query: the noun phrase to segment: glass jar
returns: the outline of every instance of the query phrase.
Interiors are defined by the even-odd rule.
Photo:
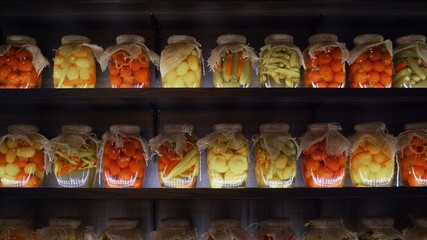
[[[31,220],[23,219],[0,219],[0,240],[32,240]]]
[[[254,240],[296,240],[297,238],[296,234],[292,228],[290,219],[272,219],[268,220],[265,220],[261,221],[260,228],[256,231],[255,235]]]
[[[298,47],[293,44],[293,37],[287,34],[271,34],[265,38],[265,46],[261,48],[260,59],[260,79],[261,87],[271,88],[276,87],[295,88],[300,86],[300,69],[303,64],[304,66],[303,57],[301,51]]]
[[[110,127],[110,131],[104,134],[102,138],[103,142],[102,165],[104,181],[106,188],[141,188],[143,184],[146,166],[149,158],[148,145],[145,140],[140,137],[140,127],[135,125],[114,125]]]
[[[168,44],[161,53],[160,62],[160,70],[162,78],[162,86],[165,88],[198,88],[201,86],[202,74],[202,66],[201,62],[202,56],[200,46],[201,46],[194,37],[183,35],[175,35],[168,38],[167,42]]]
[[[310,227],[308,231],[305,234],[303,239],[306,240],[356,240],[356,234],[348,230],[344,225],[342,219],[328,218],[324,219],[317,219],[312,221],[308,224]]]
[[[397,47],[394,52],[393,59],[394,66],[393,87],[396,88],[423,88],[427,87],[427,50],[426,37],[422,35],[408,35],[396,39],[396,43]]]
[[[402,184],[405,186],[427,186],[427,122],[422,122],[420,123],[412,123],[404,125],[405,132],[401,133],[398,137],[398,159]]]
[[[350,74],[349,72],[350,86],[353,88],[390,88],[392,83],[393,70],[392,57],[392,42],[389,40],[384,40],[383,36],[378,34],[365,34],[355,37],[353,41],[355,45],[354,49],[350,53],[348,61],[350,66]]]
[[[149,50],[145,44],[145,40],[142,36],[125,34],[127,35],[121,35],[116,38],[117,45],[107,48],[102,55],[100,60],[102,69],[105,70],[109,65],[110,87],[113,88],[150,88],[150,72],[151,62],[158,67],[159,60],[159,56],[155,53]]]
[[[82,240],[92,240],[96,238],[96,235],[94,231],[93,227],[89,226],[83,227],[80,226],[82,220],[76,219],[63,219],[59,218],[55,219],[49,219],[49,226],[36,230],[36,239],[43,239],[48,240],[52,239],[71,240],[81,239]]]
[[[96,66],[95,57],[98,58],[102,53],[102,48],[92,44],[90,44],[90,39],[84,36],[72,35],[62,36],[61,42],[62,46],[56,51],[54,61],[53,79],[55,88],[95,88],[96,82]]]
[[[356,132],[354,135],[349,138],[351,143],[350,154],[350,175],[354,187],[388,187],[392,185],[394,175],[395,163],[396,139],[387,133],[386,125],[381,122],[374,122],[372,123],[357,124],[354,128]]]
[[[342,88],[345,86],[346,78],[345,63],[348,53],[344,43],[339,43],[336,35],[323,33],[310,36],[308,48],[304,50],[304,60],[305,64],[304,77],[305,87],[316,88]]]
[[[7,127],[9,133],[0,139],[0,175],[1,187],[39,187],[42,183],[44,177],[45,167],[45,157],[44,146],[48,139],[38,133],[39,129],[37,127],[30,125],[11,125]]]
[[[344,186],[346,171],[346,156],[349,146],[348,140],[340,133],[341,127],[338,123],[314,123],[309,125],[307,131],[302,138],[300,146],[302,150],[302,158],[303,174],[306,187],[319,188],[342,187]]]
[[[239,124],[217,124],[212,127],[214,132],[206,136],[198,141],[197,144],[200,150],[207,148],[207,166],[208,176],[211,188],[232,188],[245,187],[248,175],[249,157],[248,143],[246,138],[241,134],[242,126]]]
[[[42,54],[40,50],[36,45],[36,40],[28,36],[18,35],[11,35],[6,38],[6,45],[0,46],[0,88],[19,88],[23,89],[32,88],[40,88],[42,83],[42,75],[41,73],[44,68],[49,65],[48,61]]]
[[[196,229],[191,227],[188,219],[167,218],[160,221],[160,227],[157,231],[153,231],[150,236],[150,240],[195,240],[197,234]]]
[[[111,219],[107,220],[107,229],[101,233],[99,237],[96,239],[103,240],[142,240],[144,239],[144,235],[142,230],[137,227],[138,223],[138,221],[136,220],[124,219]]]
[[[260,134],[254,137],[255,143],[254,157],[255,163],[255,176],[258,187],[277,188],[285,188],[294,186],[296,177],[296,169],[298,156],[297,151],[297,145],[295,139],[290,136],[289,132],[289,125],[285,123],[268,123],[260,126]]]
[[[202,235],[202,238],[208,240],[249,240],[250,238],[248,234],[241,228],[240,224],[240,220],[234,219],[219,219],[217,220],[213,220],[211,223],[211,227],[207,232]]]
[[[393,227],[394,220],[390,218],[365,218],[361,220],[364,230],[358,234],[358,239],[361,240],[403,240],[404,238],[398,230]]]
[[[217,42],[218,46],[213,50],[208,60],[208,64],[213,73],[213,85],[217,88],[237,88],[241,87],[246,88],[250,86],[252,81],[253,63],[257,58],[253,49],[246,45],[246,39],[243,35],[225,34],[227,35],[222,35],[217,38]]]
[[[54,166],[54,173],[58,186],[75,188],[82,187],[92,187],[94,183],[97,164],[97,149],[98,141],[95,134],[91,133],[92,129],[91,127],[84,125],[66,125],[62,127],[62,134],[50,141],[49,155],[50,159]]]
[[[427,240],[427,218],[418,218],[414,219],[414,226],[411,227],[404,230],[403,232],[403,236],[405,240]]]
[[[200,167],[200,155],[196,143],[198,139],[192,132],[193,130],[193,126],[188,124],[178,124],[176,125],[166,125],[164,128],[164,132],[149,141],[151,149],[157,153],[158,157],[158,175],[161,187],[178,188],[194,188],[196,185]]]

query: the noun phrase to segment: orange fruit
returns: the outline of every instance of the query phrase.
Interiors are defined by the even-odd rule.
[[[339,84],[339,88],[340,87],[345,83],[346,75],[344,72],[337,72],[335,73],[334,74],[334,82]]]
[[[113,88],[119,88],[122,83],[122,80],[120,76],[114,75],[110,75],[110,87]]]
[[[120,173],[119,173],[118,177],[120,180],[128,182],[129,181],[133,178],[134,174],[132,174],[132,173],[129,169],[125,168],[126,169],[121,169]]]
[[[19,59],[25,59],[32,60],[32,55],[29,51],[24,48],[20,48],[22,49],[17,50],[15,54],[15,56]]]
[[[381,51],[378,48],[374,48],[368,52],[369,59],[374,62],[380,60],[382,56],[382,55]]]
[[[336,48],[333,48],[331,53],[332,59],[342,61],[343,57],[342,50],[340,48],[334,47]]]
[[[355,63],[361,63],[368,59],[368,56],[366,52],[364,52],[361,54],[356,58]]]
[[[319,60],[316,58],[311,58],[307,57],[305,61],[306,66],[307,70],[309,70],[318,66],[319,64]]]
[[[135,72],[136,71],[137,71],[142,68],[142,64],[140,60],[141,59],[133,59],[132,61],[131,59],[130,65],[130,69]]]
[[[137,160],[134,159],[130,161],[129,166],[130,171],[134,174],[136,174],[143,169],[140,169],[140,165]]]
[[[144,87],[148,87],[149,85],[149,73],[148,69],[142,70],[144,69],[142,69],[135,72],[135,78],[136,82],[141,83],[139,84],[144,84]]]
[[[118,175],[120,172],[120,168],[117,164],[116,161],[110,161],[109,168],[110,174],[113,176]]]
[[[335,72],[341,72],[343,69],[343,65],[341,61],[342,60],[332,60],[331,65],[332,71]]]
[[[357,72],[354,74],[354,78],[353,81],[357,83],[365,83],[367,78],[367,74],[364,72]]]
[[[372,61],[371,61],[368,59],[366,60],[362,62],[361,61],[361,65],[363,69],[363,71],[368,72],[369,72],[373,69],[373,65]]]
[[[378,72],[379,73],[384,71],[385,67],[384,61],[383,63],[380,59],[379,61],[377,61],[373,62],[373,70]]]
[[[383,61],[385,65],[391,65],[392,61],[392,59],[390,55],[386,53],[383,53],[381,59],[382,63]]]
[[[390,87],[392,82],[392,77],[386,73],[385,72],[381,72],[380,75],[380,83],[386,87]]]
[[[116,162],[119,167],[122,168],[127,168],[129,164],[131,158],[129,157],[122,156],[118,158]]]
[[[325,52],[321,52],[319,55],[318,60],[319,58],[319,63],[322,64],[329,64],[332,60],[332,59],[331,55]]]
[[[114,75],[119,75],[120,73],[120,69],[117,68],[113,61],[111,62],[110,63],[110,67],[109,65],[110,72],[110,76],[112,75],[116,76]]]
[[[367,73],[367,78],[366,76],[367,82],[373,83],[375,83],[379,82],[380,78],[380,74],[379,73],[375,71],[370,71],[372,72]]]

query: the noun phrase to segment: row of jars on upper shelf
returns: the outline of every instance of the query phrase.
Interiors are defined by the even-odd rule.
[[[254,170],[257,186],[264,188],[287,188],[295,186],[298,167],[297,163],[301,157],[302,175],[306,187],[315,188],[343,187],[348,170],[353,187],[391,187],[398,168],[403,186],[427,186],[427,123],[416,123],[405,125],[405,131],[396,138],[388,134],[384,123],[374,122],[355,125],[356,133],[347,138],[340,133],[341,127],[336,123],[312,123],[299,141],[288,134],[289,126],[285,123],[270,123],[261,125],[259,134],[253,137],[253,148],[241,132],[242,128],[241,124],[217,124],[213,126],[213,132],[199,140],[193,133],[193,128],[190,124],[165,125],[164,132],[146,142],[140,135],[140,128],[135,125],[113,125],[102,137],[100,142],[89,126],[81,125],[68,125],[63,127],[61,136],[48,140],[38,133],[38,128],[28,125],[9,125],[9,133],[0,139],[0,187],[40,187],[46,174],[53,172],[58,187],[93,187],[98,169],[100,185],[110,188],[139,188],[143,186],[146,167],[151,158],[150,149],[157,155],[157,173],[161,187],[174,188],[195,188],[201,171],[201,154],[206,150],[207,177],[211,188],[241,188],[246,186],[251,158],[250,149],[253,149]]]
[[[295,240],[299,239],[310,240],[421,240],[427,238],[427,218],[418,218],[414,220],[414,225],[404,229],[403,234],[394,228],[394,220],[390,218],[365,218],[361,220],[363,227],[359,232],[352,232],[345,227],[342,219],[336,218],[321,218],[310,221],[303,237],[298,237],[293,229],[290,219],[274,219],[262,220],[251,235],[247,226],[245,231],[241,226],[240,219],[219,219],[211,221],[211,228],[198,236],[197,228],[191,227],[189,219],[169,218],[160,220],[160,228],[155,231],[151,232],[149,239],[154,240],[166,240],[170,239],[191,240],[199,239],[208,240],[225,240],[229,239],[238,240]],[[34,233],[31,228],[31,221],[24,219],[0,219],[0,231],[5,233],[4,239],[29,240],[73,239],[88,240],[98,239],[103,240],[144,240],[143,231],[137,225],[139,221],[130,219],[108,219],[107,224],[107,229],[97,234],[92,226],[82,226],[80,219],[64,219],[58,218],[49,220],[49,226],[38,229]]]
[[[213,79],[213,86],[220,88],[229,87],[233,88],[248,87],[280,87],[293,88],[301,86],[315,88],[342,88],[347,85],[346,62],[349,66],[349,86],[353,88],[386,88],[395,87],[400,88],[427,87],[427,50],[426,37],[421,35],[411,35],[398,38],[394,51],[391,41],[378,34],[364,34],[354,38],[355,47],[349,53],[344,43],[339,42],[337,36],[332,34],[317,34],[309,37],[309,45],[303,52],[293,44],[293,37],[286,34],[272,34],[265,38],[265,46],[260,49],[259,57],[248,44],[244,35],[220,35],[217,40],[218,46],[212,51],[207,63]],[[101,47],[90,43],[90,39],[84,36],[68,35],[61,39],[62,45],[56,51],[53,72],[53,84],[55,88],[94,88],[96,84],[96,59],[103,71],[109,69],[110,88],[150,88],[150,76],[155,66],[160,69],[162,86],[166,88],[174,87],[185,88],[197,88],[202,86],[203,65],[201,46],[194,37],[183,35],[175,35],[168,38],[168,44],[161,53],[161,57],[146,47],[144,38],[137,35],[121,35],[116,38],[117,45],[109,47],[104,51]],[[0,46],[0,88],[37,88],[41,86],[42,77],[41,72],[49,63],[36,45],[36,40],[27,36],[14,35],[6,37],[6,45]],[[259,79],[255,81],[254,74],[259,74]],[[301,66],[304,70],[301,75]]]

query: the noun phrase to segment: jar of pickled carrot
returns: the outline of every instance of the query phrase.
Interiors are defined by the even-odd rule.
[[[255,235],[254,240],[296,240],[297,238],[296,234],[292,228],[290,219],[273,219],[265,220],[261,221],[259,230],[256,231]]]
[[[0,219],[0,240],[28,240],[32,239],[32,237],[31,220],[23,219]]]
[[[208,231],[203,234],[202,235],[202,239],[209,240],[222,239],[245,240],[249,240],[250,236],[241,228],[240,224],[240,220],[234,219],[216,219],[218,220],[213,220],[211,223],[211,227]]]
[[[48,142],[46,138],[38,133],[39,128],[29,125],[12,125],[8,126],[8,133],[0,139],[0,187],[39,187],[42,183],[45,171],[45,156],[44,145]]]
[[[99,58],[102,53],[102,48],[93,44],[90,44],[90,39],[84,36],[72,35],[68,35],[61,38],[62,45],[56,52],[54,60],[53,80],[55,88],[95,88],[96,82],[96,66],[95,57]]]
[[[405,132],[401,133],[398,137],[398,160],[400,171],[401,181],[404,186],[427,186],[427,122],[422,122],[420,123],[414,123],[406,124],[404,128]]]
[[[409,240],[427,240],[427,218],[423,217],[419,218],[417,218],[413,220],[413,226],[407,228],[403,230],[403,235],[404,239]]]
[[[105,70],[109,65],[110,87],[113,88],[150,88],[150,75],[151,63],[158,67],[159,61],[159,56],[155,53],[149,50],[145,44],[145,40],[142,36],[136,35],[121,35],[116,38],[117,45],[107,48],[104,52],[100,59],[102,69]]]
[[[234,188],[245,187],[248,175],[249,161],[249,155],[248,142],[241,132],[243,127],[239,124],[215,124],[213,127],[213,133],[209,134],[202,139],[198,140],[197,145],[201,151],[207,148],[207,159],[208,177],[211,188]]]
[[[265,46],[261,48],[260,57],[260,79],[261,87],[271,88],[276,87],[296,88],[300,86],[300,69],[304,64],[303,56],[300,49],[293,44],[293,37],[287,34],[271,34],[265,38]]]
[[[354,187],[387,187],[391,186],[394,178],[396,142],[396,139],[387,133],[386,125],[381,122],[375,122],[371,123],[357,124],[354,128],[356,133],[349,138],[351,143],[350,152],[350,175]]]
[[[19,88],[23,89],[32,88],[40,88],[42,83],[42,70],[50,64],[47,59],[42,54],[40,50],[36,45],[36,40],[32,37],[20,35],[11,35],[6,38],[6,45],[0,46],[0,88]]]
[[[392,87],[397,88],[422,88],[427,87],[427,52],[424,50],[427,49],[426,36],[422,35],[409,35],[407,36],[399,37],[396,41],[397,46],[393,54],[394,74]]]
[[[197,239],[197,232],[195,228],[191,227],[189,219],[173,218],[167,218],[160,220],[160,228],[150,234],[150,239],[155,240],[167,240],[171,239],[188,240],[193,240]]]
[[[200,155],[196,143],[198,139],[193,133],[193,126],[189,124],[180,124],[172,125],[173,124],[164,126],[164,132],[149,141],[150,148],[158,154],[158,175],[161,187],[178,188],[194,188],[196,185],[200,167]]]
[[[355,37],[353,41],[356,47],[350,52],[348,60],[350,67],[350,75],[349,73],[350,85],[353,88],[390,88],[391,86],[393,74],[392,53],[392,42],[389,40],[384,40],[383,36],[376,34],[365,34]]]
[[[107,229],[100,234],[97,239],[100,240],[122,240],[120,239],[129,240],[143,240],[144,236],[143,231],[138,226],[138,221],[130,219],[107,219]]]
[[[268,123],[260,126],[260,134],[254,137],[255,143],[254,157],[255,163],[255,176],[258,187],[277,188],[285,188],[294,186],[296,178],[296,170],[298,155],[296,140],[289,135],[289,125],[285,123]]]
[[[346,79],[345,62],[348,55],[348,51],[346,48],[344,43],[339,43],[337,35],[329,34],[318,34],[310,36],[309,40],[309,46],[304,52],[304,63],[305,61],[304,79],[305,87],[316,88],[343,88],[346,83]]]
[[[103,143],[102,162],[103,175],[106,188],[141,188],[143,184],[147,162],[149,158],[148,145],[145,140],[140,137],[140,127],[135,125],[114,125],[110,127],[110,131],[104,134],[102,138]]]
[[[250,86],[252,81],[253,64],[257,58],[253,49],[246,44],[246,39],[243,35],[227,34],[226,35],[222,35],[217,38],[217,42],[218,46],[213,50],[208,60],[208,65],[213,73],[213,84],[215,88],[234,87],[238,88],[241,87],[246,88]]]
[[[54,166],[54,173],[58,186],[75,188],[82,187],[92,187],[94,183],[97,164],[98,142],[95,134],[91,133],[92,129],[91,127],[84,125],[66,125],[62,127],[62,134],[50,141],[50,147],[48,151],[50,159]]]
[[[92,226],[81,226],[81,220],[79,219],[54,218],[49,220],[49,226],[41,228],[36,231],[36,239],[72,239],[91,240],[96,239],[96,234]]]
[[[359,232],[358,237],[359,240],[401,240],[405,239],[402,235],[398,230],[394,228],[394,220],[391,218],[362,218],[363,231]]]
[[[341,127],[338,123],[314,123],[309,125],[307,131],[302,138],[300,146],[302,150],[302,158],[303,174],[306,187],[317,188],[343,187],[344,185],[346,173],[346,153],[348,152],[349,144],[348,140],[340,133]]]
[[[167,42],[168,44],[161,53],[160,62],[160,69],[162,80],[162,86],[165,88],[198,88],[201,86],[202,72],[202,67],[201,60],[202,56],[200,46],[201,46],[194,37],[183,35],[175,35],[168,38]]]
[[[303,239],[306,240],[357,240],[356,234],[350,231],[345,227],[342,219],[334,218],[322,218],[320,219],[312,220],[307,224],[310,228],[305,234]]]

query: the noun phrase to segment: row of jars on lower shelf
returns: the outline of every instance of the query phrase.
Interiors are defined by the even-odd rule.
[[[348,169],[353,186],[358,187],[387,187],[392,185],[396,169],[396,161],[403,184],[410,186],[427,186],[427,123],[415,123],[404,126],[406,130],[396,138],[387,133],[385,123],[375,122],[355,125],[356,133],[347,138],[340,133],[341,127],[336,123],[311,123],[299,142],[289,134],[289,125],[285,123],[268,123],[260,126],[260,133],[253,137],[253,148],[249,147],[249,142],[241,132],[243,127],[239,124],[215,124],[212,133],[200,139],[193,134],[193,126],[188,124],[166,125],[163,132],[148,142],[140,137],[140,127],[133,125],[113,125],[102,137],[100,142],[89,126],[83,125],[68,125],[63,127],[63,133],[58,137],[48,140],[38,133],[38,128],[30,125],[9,125],[9,133],[0,139],[0,178],[2,187],[39,187],[42,183],[44,176],[53,171],[58,187],[92,187],[98,170],[105,187],[120,188],[139,188],[143,186],[146,167],[151,157],[150,150],[157,154],[157,172],[161,187],[178,188],[195,188],[201,169],[201,153],[206,150],[207,174],[211,188],[228,188],[245,187],[248,177],[250,157],[250,149],[253,149],[253,155],[255,179],[259,187],[276,188],[294,187],[297,174],[297,161],[301,159],[301,170],[306,187],[343,187]]]
[[[413,225],[405,229],[402,233],[393,227],[395,221],[390,218],[362,218],[363,229],[357,232],[352,232],[345,227],[342,219],[336,218],[321,218],[310,221],[303,238],[299,238],[293,230],[290,219],[274,219],[264,220],[259,224],[254,224],[256,228],[254,234],[249,234],[248,229],[252,226],[248,226],[245,231],[241,226],[240,220],[234,219],[220,219],[211,221],[211,228],[199,235],[196,228],[191,227],[189,219],[170,218],[161,220],[159,229],[150,233],[150,240],[168,240],[172,239],[187,240],[201,239],[206,240],[295,240],[299,239],[310,240],[427,240],[427,218],[415,218]],[[138,226],[138,221],[129,219],[108,219],[107,224],[107,229],[99,233],[95,232],[94,228],[90,226],[81,226],[81,221],[76,219],[51,219],[48,226],[32,231],[31,226],[31,220],[19,219],[0,219],[0,240],[51,240],[55,239],[68,240],[78,239],[85,240],[144,240],[143,232]]]

